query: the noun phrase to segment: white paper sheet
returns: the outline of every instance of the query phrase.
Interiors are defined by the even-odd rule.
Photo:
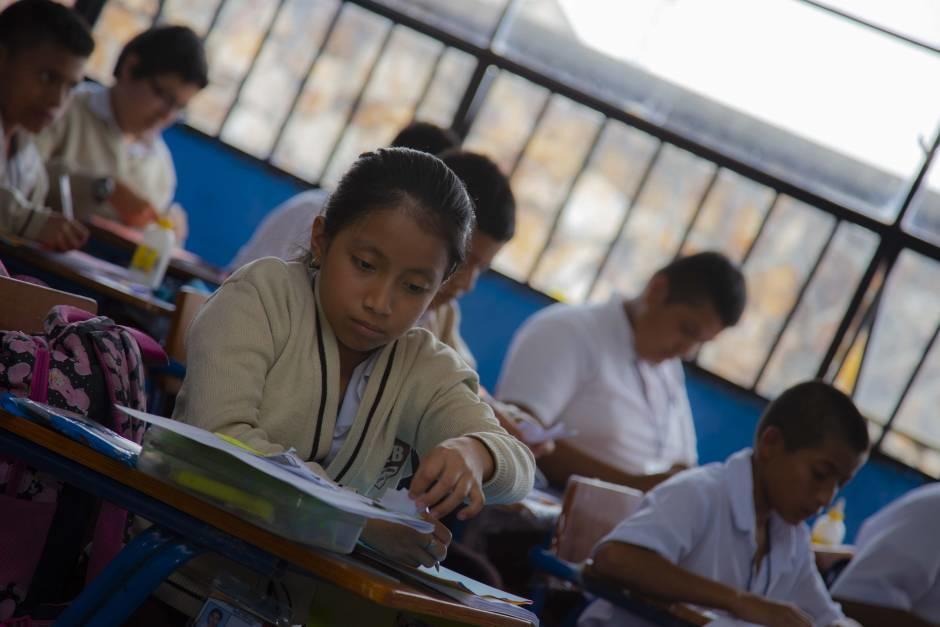
[[[284,482],[340,510],[373,519],[383,520],[408,526],[422,533],[430,533],[435,528],[433,524],[418,517],[386,509],[377,500],[369,498],[337,485],[326,478],[320,477],[311,471],[305,476],[287,469],[280,463],[266,459],[228,442],[212,433],[185,423],[124,407],[118,406],[121,411],[132,417],[168,430],[198,443],[226,453],[256,469]]]

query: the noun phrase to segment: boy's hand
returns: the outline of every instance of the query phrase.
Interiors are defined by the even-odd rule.
[[[429,507],[432,518],[442,518],[466,500],[470,502],[458,515],[458,519],[465,520],[478,514],[486,502],[481,488],[484,478],[492,473],[494,462],[487,448],[479,441],[471,437],[460,437],[447,440],[436,447],[422,460],[411,482],[409,494],[419,508]]]
[[[810,617],[793,604],[776,602],[751,593],[741,593],[731,612],[739,618],[751,623],[773,627],[812,627],[813,623]]]
[[[156,209],[145,199],[138,195],[127,184],[116,180],[114,189],[109,199],[111,205],[123,223],[136,228],[141,228],[156,220],[158,216]]]
[[[74,220],[69,220],[59,213],[51,213],[35,239],[44,247],[54,251],[61,252],[79,248],[88,240],[89,232],[85,226]]]
[[[447,550],[452,538],[450,531],[440,521],[434,521],[435,529],[431,534],[422,534],[406,526],[379,520],[368,520],[365,528],[362,533],[362,539],[370,546],[398,562],[413,567],[421,565],[430,567],[446,558]]]

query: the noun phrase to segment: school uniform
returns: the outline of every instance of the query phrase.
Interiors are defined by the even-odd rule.
[[[255,230],[250,239],[239,250],[229,265],[233,270],[263,257],[275,257],[285,260],[297,258],[309,247],[312,225],[316,217],[321,214],[329,197],[329,192],[324,189],[312,189],[293,196],[272,210]]]
[[[12,136],[13,154],[0,150],[0,233],[22,237],[28,239],[34,239],[38,236],[48,217],[50,211],[44,206],[48,189],[48,180],[42,159],[37,150],[32,137],[28,132],[17,129]],[[3,135],[3,122],[0,118],[0,135]]]
[[[715,463],[681,473],[646,494],[637,511],[601,541],[620,542],[646,548],[684,569],[698,575],[781,602],[793,603],[811,616],[815,626],[834,625],[846,620],[838,604],[832,601],[816,568],[810,545],[810,533],[805,525],[790,525],[774,513],[770,515],[768,532],[769,550],[757,570],[753,569],[753,557],[757,549],[755,509],[750,449],[744,449],[721,463]],[[579,627],[622,626],[647,626],[649,622],[600,599],[591,604],[579,621]]]
[[[95,181],[103,177],[111,177],[126,184],[136,193],[145,199],[162,215],[168,215],[176,190],[176,173],[169,150],[159,134],[133,141],[127,139],[118,125],[111,105],[109,88],[92,83],[84,83],[77,88],[67,109],[58,119],[37,136],[37,145],[51,175],[55,181],[62,172],[70,174],[74,209],[78,216],[98,215],[117,221],[119,216],[107,201],[101,201],[95,192]]]
[[[665,471],[675,464],[695,465],[697,461],[696,440],[681,361],[675,358],[656,365],[639,359],[636,353],[632,326],[625,312],[622,297],[616,297],[605,303],[577,306],[559,304],[548,307],[530,318],[518,331],[512,341],[497,387],[497,399],[526,406],[547,426],[560,422],[579,433],[567,439],[566,443],[611,465],[635,474],[650,474]]]
[[[856,539],[857,552],[834,584],[831,594],[838,598],[907,611],[932,624],[940,624],[940,536],[936,528],[940,510],[940,484],[932,483],[909,492],[866,520]]]
[[[459,306],[456,301],[450,301],[433,309],[429,309],[419,321],[417,326],[428,330],[439,340],[454,350],[472,370],[477,370],[477,363],[469,347],[463,339],[460,333],[460,327],[461,315]]]
[[[377,351],[373,367],[345,442],[327,464],[340,410],[339,355],[336,339],[319,305],[318,284],[305,265],[266,257],[238,270],[215,293],[191,325],[187,340],[188,352],[187,375],[177,400],[174,417],[205,429],[230,435],[267,454],[293,447],[302,458],[324,464],[325,473],[342,485],[376,497],[412,473],[416,462],[444,440],[468,434],[482,442],[494,457],[494,474],[482,487],[489,504],[518,501],[532,489],[535,462],[529,450],[499,426],[489,407],[477,395],[478,377],[456,354],[423,329],[414,329]]]

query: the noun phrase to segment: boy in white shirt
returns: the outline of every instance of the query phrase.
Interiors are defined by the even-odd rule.
[[[188,219],[182,207],[172,202],[176,189],[176,173],[169,150],[161,136],[163,130],[175,122],[194,96],[208,84],[208,66],[202,41],[196,33],[184,26],[160,25],[138,34],[122,49],[114,69],[115,82],[111,87],[90,83],[83,84],[63,116],[37,137],[37,144],[52,177],[67,173],[71,176],[75,210],[81,218],[94,214],[141,229],[162,216],[174,223],[177,242],[181,246],[188,233]]]
[[[768,405],[758,424],[754,447],[732,455],[726,462],[711,464],[679,474],[648,493],[637,511],[606,537],[595,550],[587,575],[609,580],[632,591],[671,602],[683,602],[717,610],[726,618],[749,624],[816,627],[851,624],[828,594],[811,553],[809,530],[803,522],[830,503],[838,490],[848,482],[865,460],[870,442],[865,421],[850,399],[830,385],[813,380],[793,386]],[[649,624],[606,601],[595,601],[581,617],[579,627]]]
[[[696,438],[680,359],[737,322],[746,304],[745,281],[739,269],[720,253],[704,252],[676,260],[653,274],[640,296],[632,298],[615,297],[605,303],[581,305],[553,305],[536,314],[523,325],[513,339],[495,393],[499,400],[519,406],[547,426],[560,422],[578,434],[556,442],[556,452],[539,460],[539,466],[551,482],[562,487],[570,475],[577,474],[648,490],[681,469],[697,463]]]
[[[0,12],[0,133],[3,139],[0,154],[0,233],[34,240],[53,250],[66,250],[81,247],[89,233],[79,222],[49,210],[45,202],[49,184],[43,164],[34,144],[33,135],[49,125],[62,111],[83,74],[84,66],[95,45],[87,24],[72,10],[50,0],[20,0]]]
[[[831,594],[843,604],[846,614],[867,626],[888,625],[895,627],[927,627],[940,624],[940,535],[937,531],[937,522],[940,517],[940,484],[932,483],[911,491],[869,518],[863,525],[856,540],[857,552],[833,586]]]

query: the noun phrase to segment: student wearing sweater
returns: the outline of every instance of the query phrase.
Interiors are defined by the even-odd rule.
[[[202,42],[191,29],[181,26],[158,26],[137,35],[122,49],[114,69],[115,82],[110,88],[90,83],[82,84],[64,115],[36,139],[51,176],[67,173],[72,177],[73,202],[78,216],[96,214],[140,229],[160,217],[167,217],[174,223],[178,244],[187,236],[186,212],[173,202],[176,186],[176,176],[170,152],[160,135],[163,129],[176,121],[189,102],[208,82],[207,62]]]
[[[48,209],[46,203],[49,184],[41,158],[33,142],[33,135],[52,123],[66,105],[74,88],[82,78],[84,65],[95,46],[87,24],[72,10],[49,0],[20,0],[0,12],[0,129],[3,141],[0,157],[0,233],[31,239],[57,251],[80,247],[87,238],[87,230],[80,224]]]
[[[314,469],[361,493],[378,496],[410,477],[410,494],[437,519],[465,504],[458,514],[463,520],[477,514],[485,502],[504,503],[522,499],[533,486],[534,460],[527,448],[503,430],[477,393],[478,377],[454,351],[415,324],[446,280],[463,262],[472,224],[472,204],[459,180],[439,159],[412,149],[385,149],[363,155],[346,174],[312,227],[310,264],[265,258],[238,269],[216,292],[193,323],[188,334],[189,363],[174,417],[212,431],[228,434],[265,453],[293,447]],[[442,526],[426,536],[395,525],[369,523],[362,536],[369,544],[404,563],[429,565],[444,558],[451,534]]]

